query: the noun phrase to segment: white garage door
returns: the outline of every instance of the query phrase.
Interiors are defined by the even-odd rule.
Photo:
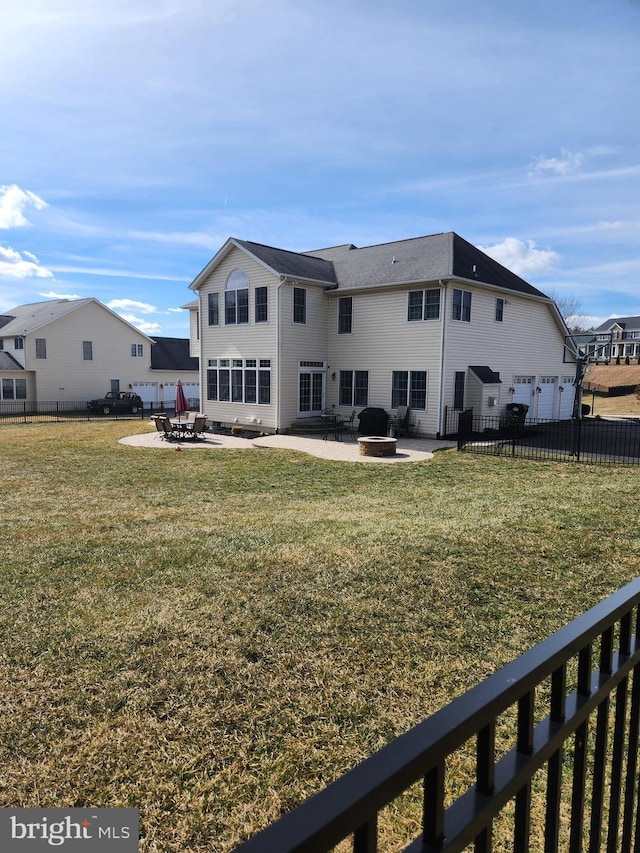
[[[143,401],[145,409],[149,407],[153,404],[157,403],[158,399],[158,384],[155,382],[151,383],[134,383],[132,387],[133,392],[138,394]]]
[[[540,419],[553,419],[555,415],[557,394],[556,390],[558,386],[557,377],[549,376],[543,376],[540,380],[540,392],[538,396],[538,408],[537,417]]]
[[[535,377],[529,376],[516,376],[514,379],[514,391],[512,401],[514,403],[527,405],[529,409],[526,417],[531,417],[533,413],[533,402],[535,386]]]

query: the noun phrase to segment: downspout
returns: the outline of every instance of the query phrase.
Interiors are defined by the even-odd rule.
[[[276,296],[276,394],[276,421],[275,428],[276,434],[280,432],[281,414],[280,408],[281,370],[281,298],[281,288],[287,281],[287,276],[281,273],[279,283],[277,287]]]
[[[443,310],[441,328],[440,353],[439,366],[440,373],[438,384],[438,402],[437,407],[438,416],[436,437],[439,439],[443,431],[443,418],[442,403],[444,396],[444,381],[445,339],[445,331],[447,311],[447,283],[439,279],[439,284],[442,290],[443,296]]]

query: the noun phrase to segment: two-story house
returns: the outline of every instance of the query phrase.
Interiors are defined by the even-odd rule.
[[[349,244],[300,254],[231,237],[190,285],[199,298],[190,305],[192,352],[200,355],[202,409],[213,422],[251,426],[264,431],[286,431],[299,419],[318,415],[327,407],[347,417],[354,408],[381,407],[391,412],[407,404],[423,435],[438,436],[446,432],[451,414],[472,406],[476,414],[499,414],[512,402],[527,403],[532,417],[570,417],[573,400],[573,366],[563,363],[566,326],[553,300],[452,232],[360,248]]]
[[[199,363],[190,353],[189,340],[176,338],[151,338],[94,298],[76,299],[59,299],[18,306],[0,316],[0,402],[9,406],[17,401],[42,402],[77,402],[101,396],[108,391],[130,390],[138,393],[149,406],[175,402],[176,381],[181,378],[188,398],[199,400]]]
[[[611,334],[611,344],[598,353],[598,361],[612,361],[628,364],[633,362],[637,363],[640,358],[640,317],[636,316],[610,318],[595,329],[596,341],[600,337],[604,340],[608,340],[608,333]]]

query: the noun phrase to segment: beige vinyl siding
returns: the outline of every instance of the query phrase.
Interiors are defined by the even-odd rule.
[[[209,419],[218,422],[251,425],[259,424],[262,428],[273,429],[277,427],[276,403],[277,399],[277,334],[276,309],[279,278],[239,249],[234,247],[213,271],[200,288],[201,409],[206,413]],[[271,359],[271,405],[248,404],[211,401],[207,401],[207,360],[216,358]],[[234,269],[243,269],[249,280],[249,323],[226,325],[224,307],[226,283],[229,275]],[[267,286],[268,302],[268,323],[254,324],[255,287]],[[219,293],[220,325],[208,326],[208,294],[213,292]]]
[[[281,288],[280,297],[280,321],[281,345],[280,368],[281,396],[280,400],[282,424],[286,429],[298,416],[299,369],[300,361],[328,362],[327,339],[330,307],[327,300],[325,287],[321,285],[306,284],[302,282],[295,284],[287,281]],[[303,287],[306,291],[306,324],[293,323],[293,295],[294,287]]]
[[[369,406],[378,407],[391,411],[392,372],[406,370],[427,372],[427,411],[416,410],[412,416],[420,422],[420,432],[435,432],[437,423],[438,385],[442,308],[440,320],[407,321],[408,290],[429,289],[433,284],[402,289],[389,289],[353,294],[336,292],[330,294],[331,311],[329,340],[330,362],[329,374],[336,373],[336,381],[328,381],[328,404],[334,404],[343,415],[350,414],[346,407],[338,408],[339,370],[366,370],[369,374]],[[338,297],[352,295],[353,317],[351,334],[338,334]]]
[[[121,390],[128,390],[128,385],[139,379],[149,378],[150,353],[151,341],[96,303],[89,303],[66,314],[29,335],[25,342],[25,355],[27,367],[36,372],[36,394],[39,401],[76,401],[103,396],[111,387],[111,379],[119,379]],[[44,338],[46,342],[46,359],[36,359],[35,346],[36,338]],[[83,341],[91,341],[93,359],[83,359]],[[143,358],[131,358],[131,344],[143,345]]]
[[[489,396],[496,396],[495,385],[486,390],[482,400],[483,414],[498,414],[511,399],[506,390],[512,385],[514,376],[523,375],[560,375],[567,372],[563,365],[563,335],[552,315],[547,303],[520,296],[514,293],[504,294],[471,285],[449,284],[447,288],[446,325],[446,346],[444,362],[443,406],[452,407],[454,398],[454,379],[456,371],[467,371],[469,365],[487,366],[500,374],[501,382],[498,407],[486,411]],[[472,292],[471,322],[452,320],[452,299],[454,287]],[[477,412],[478,399],[470,387],[470,379],[467,373],[465,392],[465,406],[473,404]],[[503,322],[495,322],[495,305],[496,295],[505,299]]]

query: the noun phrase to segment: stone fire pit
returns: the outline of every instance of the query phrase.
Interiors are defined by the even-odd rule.
[[[358,439],[359,449],[360,455],[381,457],[382,456],[392,456],[396,454],[397,438],[377,436],[367,436]]]

